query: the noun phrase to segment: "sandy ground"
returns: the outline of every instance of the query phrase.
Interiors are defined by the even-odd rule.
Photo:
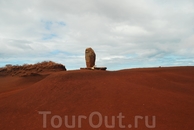
[[[137,129],[142,130],[146,129],[167,130],[194,130],[194,67],[171,67],[165,68],[161,68],[128,69],[117,71],[85,70],[66,71],[56,72],[51,72],[46,75],[37,75],[24,77],[14,76],[6,76],[0,75],[0,130],[21,130],[62,129],[81,129],[85,130],[96,129],[102,130],[107,129],[112,129],[116,130],[121,129]],[[81,116],[86,119],[78,120]],[[69,128],[71,124],[74,128]],[[73,126],[72,121],[75,122]]]

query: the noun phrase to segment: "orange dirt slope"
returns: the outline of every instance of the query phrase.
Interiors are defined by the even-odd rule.
[[[69,129],[65,123],[65,115],[69,119],[69,126],[75,115],[75,127],[70,129],[75,129],[92,130],[94,125],[101,130],[107,129],[107,123],[105,123],[105,117],[108,117],[108,125],[112,124],[111,119],[113,115],[115,118],[113,129],[140,129],[138,130],[151,129],[146,126],[152,126],[154,120],[156,126],[152,129],[161,130],[192,130],[194,126],[194,67],[164,67],[160,68],[153,68],[131,69],[116,71],[86,70],[63,71],[55,72],[50,72],[46,75],[42,74],[24,77],[10,76],[0,76],[0,130],[27,130],[56,129],[53,127],[59,127],[60,130]],[[46,123],[43,127],[43,114],[39,114],[45,111],[51,113],[46,116]],[[78,118],[81,114],[87,118],[78,123]],[[120,113],[124,116],[121,123],[118,117]],[[102,117],[102,122],[100,122],[100,117]],[[137,117],[142,119],[135,120]],[[125,128],[121,128],[121,124],[122,122],[122,127],[125,126]],[[146,125],[146,117],[148,124]],[[98,122],[101,126],[97,126]]]

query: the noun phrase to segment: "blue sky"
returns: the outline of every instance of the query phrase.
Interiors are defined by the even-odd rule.
[[[12,0],[7,1],[1,0],[0,5],[0,66],[4,66],[7,64],[22,64],[27,63],[31,64],[47,60],[51,60],[65,65],[67,69],[78,69],[85,66],[85,60],[84,56],[85,48],[92,47],[96,53],[97,57],[96,62],[96,66],[106,66],[110,70],[114,70],[130,68],[143,67],[174,66],[194,66],[194,1],[192,0],[145,0],[140,0],[136,1],[132,0],[113,0],[109,1],[99,0],[84,0],[80,1],[74,0],[32,0],[34,1],[20,0],[16,1]]]

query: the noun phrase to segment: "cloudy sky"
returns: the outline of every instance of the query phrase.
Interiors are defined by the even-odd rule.
[[[85,48],[92,47],[97,55],[96,66],[107,66],[109,70],[115,70],[128,68],[141,67],[172,66],[194,66],[194,0],[0,0],[0,67],[9,64],[17,64],[21,65],[25,63],[35,63],[47,60],[51,60],[65,65],[67,69],[78,69],[85,66],[85,60],[84,56]]]

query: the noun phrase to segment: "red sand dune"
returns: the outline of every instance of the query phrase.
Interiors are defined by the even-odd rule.
[[[104,117],[108,116],[108,124],[111,125],[111,117],[115,115],[115,125],[113,129],[122,129],[120,120],[116,117],[121,113],[125,117],[122,121],[122,125],[126,125],[126,129],[141,129],[139,130],[149,129],[145,123],[147,116],[148,120],[149,126],[153,125],[153,121],[156,121],[153,129],[160,130],[193,130],[194,126],[194,67],[164,67],[160,68],[152,68],[132,69],[116,71],[84,70],[50,72],[46,74],[29,75],[25,77],[0,75],[0,130],[26,130],[55,129],[52,127],[60,127],[57,129],[69,129],[65,124],[65,116],[68,116],[70,126],[72,120],[72,116],[75,115],[76,119],[75,129],[79,129],[90,130],[100,122],[100,113],[102,118],[102,125],[100,124],[99,130],[107,129],[105,123]],[[47,120],[46,128],[43,128],[43,114],[39,114],[43,111],[50,111],[46,118]],[[81,123],[79,124],[81,128],[78,128],[78,115],[83,115],[87,117],[87,119],[83,119]],[[60,117],[62,119],[62,123],[60,126]],[[88,121],[92,118],[92,123]],[[137,119],[141,117],[144,119]],[[129,128],[127,127],[131,124]]]

